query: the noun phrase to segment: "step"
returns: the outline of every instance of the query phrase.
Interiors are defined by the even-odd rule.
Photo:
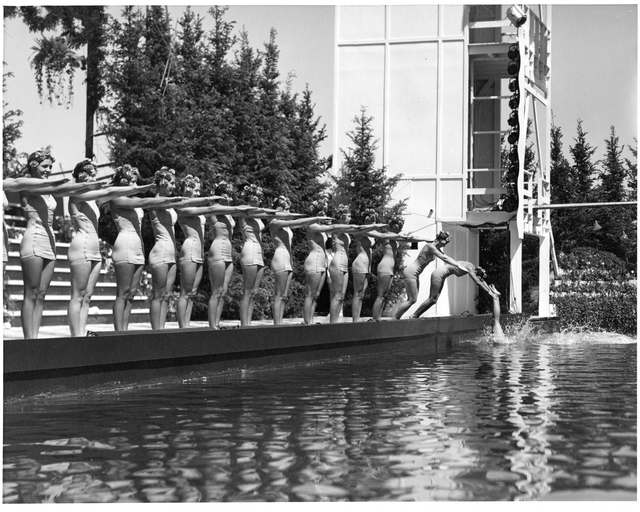
[[[64,242],[56,242],[56,253],[58,256],[67,254],[69,249],[70,243]],[[9,238],[9,252],[19,252],[20,244],[21,240],[17,238]]]
[[[94,290],[94,297],[98,295],[115,295],[117,284],[112,281],[105,281],[99,280]],[[68,281],[52,281],[47,291],[47,295],[53,295],[70,294],[71,286]],[[12,297],[22,293],[24,286],[22,280],[16,279],[9,279],[6,283],[6,287]]]
[[[45,297],[45,311],[66,311],[68,307],[70,299],[70,295],[66,294],[56,295],[51,295],[47,294]],[[106,310],[111,310],[113,304],[116,298],[116,295],[97,295],[93,294],[91,301],[91,305],[92,307],[96,306]],[[144,296],[136,296],[134,299],[134,307],[148,307],[148,298]],[[24,295],[22,294],[11,295],[11,299],[14,301],[16,310],[20,309]]]
[[[63,254],[57,253],[56,256],[56,268],[69,268],[70,263],[69,262],[67,254]],[[20,255],[19,251],[9,250],[8,255],[9,259],[8,264],[19,265],[20,263]]]
[[[56,264],[52,281],[62,281],[60,280],[69,281],[70,279],[70,268],[62,266],[59,266]],[[21,279],[22,273],[22,267],[19,265],[8,263],[5,268],[6,275],[12,280]],[[105,269],[101,269],[100,272],[101,276],[109,275],[110,273]]]
[[[58,325],[68,325],[68,316],[66,311],[48,311],[44,310],[41,326]],[[98,324],[113,324],[113,318],[111,309],[99,309],[89,314],[87,325]],[[130,323],[150,323],[149,310],[144,308],[132,309],[130,317]],[[21,320],[20,311],[4,312],[10,319],[11,327],[21,327]]]

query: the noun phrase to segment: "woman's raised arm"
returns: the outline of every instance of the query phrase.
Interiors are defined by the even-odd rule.
[[[169,207],[174,205],[183,199],[179,197],[164,197],[142,198],[118,197],[111,200],[114,205],[124,208],[158,208]]]
[[[212,215],[216,214],[225,215],[227,214],[232,215],[246,215],[254,208],[249,206],[235,206],[215,205],[204,207],[192,207],[184,208],[176,207],[180,212],[189,215]]]
[[[288,220],[274,218],[270,223],[270,226],[279,227],[297,228],[306,227],[324,220],[330,220],[330,217],[321,217],[318,216],[314,217],[310,217],[298,219]]]
[[[17,178],[4,178],[2,187],[5,192],[17,192],[29,189],[39,189],[59,186],[69,182],[71,178],[62,178],[54,180],[44,180],[40,178],[22,177]]]
[[[150,184],[151,185],[137,186],[127,186],[109,187],[104,189],[88,192],[74,196],[76,198],[82,201],[87,201],[94,200],[98,203],[102,203],[107,202],[117,197],[120,197],[132,195],[136,193],[143,192],[154,186]]]
[[[64,196],[74,196],[95,190],[99,190],[105,187],[105,183],[101,182],[89,182],[87,183],[67,183],[49,188],[50,187],[45,187],[37,189],[32,193],[37,194],[50,194],[57,197]]]

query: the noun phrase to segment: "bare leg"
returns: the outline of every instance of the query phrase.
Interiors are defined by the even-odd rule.
[[[377,296],[373,306],[372,313],[372,317],[374,320],[379,321],[386,303],[386,298],[391,286],[393,280],[393,276],[387,275],[378,276],[377,291]]]
[[[342,309],[348,283],[348,272],[343,272],[339,270],[335,271],[331,271],[332,293],[330,307],[330,323],[335,323],[339,322],[339,316]]]
[[[181,280],[181,286],[180,295],[178,301],[178,322],[180,328],[188,328],[190,325],[191,314],[193,305],[193,296],[197,290],[203,271],[201,263],[197,263],[190,260],[184,260],[180,262]]]
[[[152,276],[153,296],[151,301],[150,314],[152,329],[163,329],[165,324],[168,306],[168,302],[176,275],[176,266],[174,262],[169,264],[162,264],[154,265],[151,269]]]
[[[253,314],[255,303],[255,297],[260,287],[263,278],[264,272],[264,266],[261,266],[257,274],[255,282],[254,287],[251,293],[251,299],[249,305],[249,310],[248,314],[249,322],[251,321]]]
[[[282,324],[284,314],[285,302],[288,292],[292,276],[292,271],[275,272],[275,285],[274,298],[273,313],[274,325],[278,325]]]
[[[313,322],[313,318],[317,304],[317,300],[324,284],[326,277],[326,272],[306,272],[306,294],[304,304],[304,324],[310,324]]]
[[[91,261],[79,260],[70,263],[70,267],[71,293],[69,302],[67,319],[71,337],[84,336],[80,326],[83,301],[86,292],[91,270]]]
[[[21,312],[23,334],[26,339],[37,338],[44,309],[44,304],[46,293],[53,275],[55,267],[55,261],[34,256],[27,258],[21,259],[22,270],[24,286],[24,294]]]
[[[161,322],[160,325],[160,329],[164,329],[168,313],[169,305],[171,298],[177,274],[177,266],[174,262],[169,265],[169,271],[167,277],[167,281],[165,287],[165,292],[162,303],[162,307],[160,315]]]
[[[228,291],[228,287],[232,277],[234,267],[232,262],[225,262],[226,265],[225,270],[222,292],[217,310],[216,325],[219,326],[221,319],[222,314],[224,307],[224,300]]]
[[[116,331],[120,331],[127,330],[129,318],[132,306],[133,295],[135,296],[142,272],[143,266],[123,262],[115,263],[115,272],[117,287],[117,292],[113,307],[114,327]]]
[[[211,261],[208,264],[211,287],[211,295],[208,302],[208,318],[210,327],[215,328],[219,327],[220,312],[223,306],[223,296],[225,292],[225,282],[227,278],[227,268],[233,268],[231,262],[217,261]]]
[[[395,319],[400,319],[402,316],[417,300],[419,289],[419,279],[409,279],[405,278],[404,280],[407,297],[407,300],[402,302],[398,307],[395,314]]]
[[[368,285],[368,274],[357,273],[353,272],[354,290],[354,294],[352,300],[352,322],[360,322],[360,317],[364,295]]]
[[[126,303],[124,311],[124,330],[128,330],[129,322],[134,300],[138,292],[138,289],[144,268],[144,265],[136,265],[135,269],[126,299]]]
[[[418,318],[430,308],[435,305],[440,295],[444,285],[445,279],[440,278],[432,275],[431,282],[430,294],[429,298],[420,305],[416,310],[411,318]]]
[[[95,289],[95,287],[100,277],[101,262],[93,260],[91,272],[84,297],[80,319],[80,331],[81,335],[86,334],[86,327],[88,320],[91,299]]]
[[[84,336],[92,293],[99,278],[101,262],[81,260],[70,263],[71,277],[71,294],[68,311],[68,321],[71,336]]]

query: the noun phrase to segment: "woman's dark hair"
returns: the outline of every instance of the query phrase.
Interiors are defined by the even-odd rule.
[[[91,159],[86,158],[77,163],[73,171],[72,175],[77,183],[80,173],[91,173],[89,174],[95,175],[97,171],[95,164]]]
[[[180,195],[185,196],[183,195],[191,196],[191,191],[197,187],[200,183],[200,179],[190,174],[186,174],[180,181],[178,188]]]
[[[112,179],[113,185],[116,186],[129,185],[134,177],[140,178],[140,174],[137,168],[133,167],[128,164],[118,167],[115,172]]]
[[[162,168],[155,172],[154,177],[154,184],[158,187],[164,187],[168,185],[173,178],[175,178],[175,170],[164,166]]]

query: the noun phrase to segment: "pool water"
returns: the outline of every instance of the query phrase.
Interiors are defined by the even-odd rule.
[[[332,501],[462,501],[589,499],[596,500],[635,500],[637,487],[637,340],[607,333],[534,335],[521,330],[500,343],[484,336],[454,346],[450,352],[434,354],[420,348],[357,356],[267,370],[241,372],[135,390],[4,404],[3,503],[59,502]]]

